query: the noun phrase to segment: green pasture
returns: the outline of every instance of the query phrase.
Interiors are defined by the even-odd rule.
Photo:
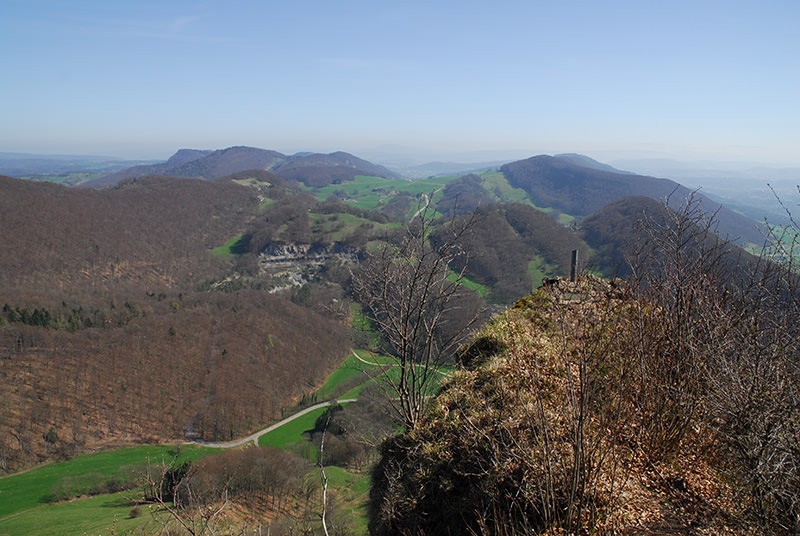
[[[411,181],[403,179],[386,179],[378,177],[362,176],[357,176],[350,180],[317,188],[308,188],[320,200],[324,200],[333,195],[342,197],[345,202],[363,209],[373,209],[388,202],[399,193],[403,193],[415,196],[419,194],[427,194],[439,189],[454,177],[440,177]]]
[[[312,213],[309,214],[312,233],[315,235],[322,234],[331,242],[338,242],[343,241],[352,235],[360,228],[364,228],[368,236],[378,231],[391,229],[400,226],[400,222],[384,223],[379,223],[372,220],[355,215],[346,213]]]
[[[142,475],[148,464],[155,465],[174,460],[183,461],[191,461],[216,451],[195,445],[182,445],[178,447],[166,445],[147,445],[119,449],[78,456],[69,461],[50,463],[32,470],[0,478],[0,534],[5,534],[4,525],[9,517],[18,517],[22,512],[34,509],[42,515],[47,512],[61,504],[48,504],[54,495],[66,490],[79,495],[85,495],[102,488],[107,482],[123,480],[136,470]]]
[[[134,503],[137,497],[136,489],[110,494],[100,495],[67,502],[37,506],[0,519],[0,535],[55,535],[118,534],[151,534],[160,533],[162,526],[153,516],[146,505],[139,506],[134,511]]]
[[[293,420],[281,427],[260,437],[259,442],[259,446],[269,446],[286,450],[291,450],[307,457],[311,453],[306,451],[306,447],[311,447],[311,445],[303,435],[305,432],[313,429],[317,418],[324,413],[327,407],[322,407]]]
[[[271,185],[268,181],[264,181],[259,179],[255,177],[248,178],[242,179],[237,179],[232,182],[245,186],[262,187],[260,186],[268,187]]]
[[[245,237],[242,235],[237,235],[228,240],[226,243],[211,250],[213,255],[219,258],[230,260],[234,259],[237,255],[241,253],[242,242]]]
[[[363,388],[370,379],[378,372],[377,367],[371,367],[360,361],[355,356],[351,355],[329,376],[324,384],[315,393],[315,399],[322,401],[336,399],[357,398]]]
[[[158,532],[164,525],[153,516],[145,504],[133,510],[139,489],[94,495],[91,490],[103,489],[107,482],[143,473],[147,466],[176,461],[192,461],[220,450],[194,445],[146,445],[78,456],[70,461],[47,464],[29,471],[0,478],[0,535],[29,534],[145,534]],[[393,378],[399,370],[391,358],[360,349],[357,353],[367,364],[350,354],[317,392],[319,400],[356,398],[373,377],[385,373]],[[327,468],[331,489],[337,496],[344,511],[349,512],[356,533],[366,533],[366,502],[370,484],[368,474],[332,466]],[[315,461],[316,449],[304,434],[314,428],[316,419],[328,409],[324,407],[308,413],[261,437],[258,444],[294,451]],[[78,499],[50,503],[54,493],[64,489],[74,490]],[[435,387],[444,376],[437,374]]]
[[[353,472],[339,466],[327,466],[325,469],[329,487],[334,490],[340,511],[348,512],[353,524],[352,529],[355,534],[368,534],[368,520],[367,513],[368,495],[370,487],[370,478],[367,472]]]
[[[557,267],[548,263],[542,256],[537,255],[528,262],[528,274],[532,282],[532,290],[538,288],[546,277],[552,277],[558,273]]]
[[[482,298],[488,299],[490,292],[489,287],[465,276],[461,276],[459,283],[461,286],[475,293]],[[455,282],[459,279],[458,274],[451,272],[448,276],[448,280]]]
[[[532,204],[526,192],[522,189],[513,187],[502,173],[498,171],[494,171],[481,174],[483,188],[497,197],[499,201],[516,202],[521,203]]]

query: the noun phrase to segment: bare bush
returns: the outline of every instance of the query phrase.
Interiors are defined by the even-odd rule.
[[[462,317],[457,324],[453,322],[453,315],[459,307],[458,297],[462,292],[465,270],[453,271],[451,267],[457,264],[466,268],[468,253],[463,240],[476,219],[453,219],[438,226],[439,240],[434,244],[430,239],[434,226],[434,212],[430,205],[427,196],[408,226],[406,234],[398,244],[386,244],[379,252],[368,255],[357,273],[353,274],[353,289],[357,299],[362,304],[381,335],[395,361],[394,369],[382,376],[389,390],[395,412],[405,429],[413,429],[424,413],[427,400],[434,392],[439,367],[456,346],[460,343],[477,317],[477,312]]]

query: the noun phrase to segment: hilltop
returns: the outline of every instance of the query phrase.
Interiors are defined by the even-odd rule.
[[[385,442],[372,478],[371,534],[571,534],[608,533],[637,534],[787,534],[795,530],[799,507],[797,427],[800,411],[791,400],[797,396],[797,339],[778,350],[771,346],[797,330],[797,312],[787,312],[782,305],[751,302],[744,290],[719,291],[702,282],[685,283],[686,301],[675,302],[672,274],[653,275],[650,289],[640,289],[618,280],[607,282],[590,276],[573,283],[559,279],[523,298],[480,330],[459,357],[463,366],[441,390],[423,421],[415,428]],[[753,328],[759,332],[760,343],[747,343],[740,337]],[[770,313],[776,316],[776,325],[752,324]],[[696,278],[703,271],[687,270]],[[759,289],[769,295],[768,285]]]
[[[240,146],[212,151],[181,149],[163,164],[137,166],[116,172],[83,184],[86,187],[104,187],[113,185],[125,179],[155,175],[198,178],[209,180],[219,179],[235,173],[247,170],[266,170],[288,179],[314,186],[323,186],[332,182],[350,179],[357,175],[364,175],[391,178],[398,177],[394,172],[366,161],[344,152],[337,152],[325,155],[312,153],[302,153],[288,156],[276,151]]]
[[[554,156],[541,155],[504,165],[500,169],[511,185],[523,189],[537,206],[550,207],[580,217],[585,217],[611,203],[626,197],[644,196],[657,201],[669,200],[670,207],[678,209],[693,191],[672,180],[639,175],[617,170],[584,157],[578,158],[574,155]],[[722,235],[741,244],[761,244],[764,236],[759,223],[733,211],[702,195],[698,195],[703,210],[708,213],[715,213]]]

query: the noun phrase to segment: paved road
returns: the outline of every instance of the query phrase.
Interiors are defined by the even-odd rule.
[[[207,447],[216,448],[229,448],[241,446],[251,441],[258,447],[258,440],[261,436],[274,430],[300,417],[317,409],[336,404],[343,404],[357,401],[357,399],[342,399],[340,400],[328,401],[316,404],[306,408],[276,423],[243,438],[226,442],[212,442],[194,441],[194,443]]]

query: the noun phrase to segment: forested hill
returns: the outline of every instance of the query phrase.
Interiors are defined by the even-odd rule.
[[[216,290],[212,283],[225,279],[232,267],[231,260],[215,251],[244,231],[273,191],[283,192],[277,182],[259,190],[231,181],[215,182],[169,178],[149,178],[125,182],[110,190],[72,189],[57,185],[0,177],[0,309],[0,449],[4,468],[11,470],[45,459],[69,455],[99,446],[134,441],[173,441],[190,435],[208,439],[231,439],[280,416],[280,412],[325,379],[351,348],[350,331],[344,323],[318,314],[287,299],[249,288]],[[51,441],[42,440],[52,429]]]
[[[659,201],[669,199],[670,205],[677,210],[691,192],[688,188],[668,179],[643,176],[617,171],[584,158],[580,160],[573,155],[562,157],[542,155],[504,165],[500,169],[511,185],[523,189],[537,206],[550,207],[580,217],[586,216],[612,202],[628,196],[644,196]],[[763,235],[756,222],[722,206],[718,203],[700,195],[702,209],[710,214],[716,212],[721,232],[737,242],[759,244],[763,241]]]
[[[276,151],[249,147],[238,146],[212,151],[181,149],[165,163],[132,167],[83,184],[84,187],[104,187],[113,185],[124,179],[154,175],[200,178],[210,180],[217,179],[246,170],[267,170],[288,179],[314,186],[324,186],[333,182],[350,179],[357,175],[364,175],[391,178],[396,178],[397,174],[385,168],[341,151],[329,154],[301,153],[294,155],[285,155]]]
[[[80,286],[83,280],[90,285],[131,281],[161,287],[176,287],[190,280],[196,281],[212,273],[220,264],[208,251],[223,243],[244,227],[258,203],[256,191],[231,182],[217,183],[154,177],[125,183],[113,189],[99,190],[69,188],[58,185],[0,177],[0,226],[3,230],[4,247],[0,249],[0,288],[6,289],[18,286],[51,286],[55,280],[61,285]]]

